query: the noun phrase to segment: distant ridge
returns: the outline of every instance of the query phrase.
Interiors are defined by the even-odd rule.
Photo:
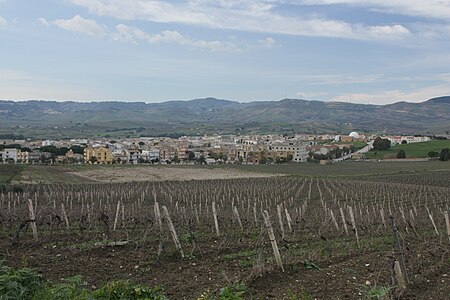
[[[443,97],[438,97],[430,99],[431,100],[426,101],[426,103],[430,103],[443,104],[450,104],[450,96],[441,96]]]
[[[284,99],[277,101],[257,101],[241,103],[236,101],[212,98],[213,97],[184,101],[178,100],[156,103],[110,101],[102,102],[76,102],[38,101],[34,100],[17,102],[11,101],[0,101],[0,134],[15,133],[35,137],[45,136],[62,138],[92,136],[113,136],[196,135],[211,133],[231,134],[242,133],[272,133],[291,134],[295,132],[323,133],[328,132],[343,133],[353,131],[417,134],[447,134],[450,130],[450,96],[443,96],[419,103],[401,102],[385,105],[372,105],[342,102],[327,102],[314,100]]]

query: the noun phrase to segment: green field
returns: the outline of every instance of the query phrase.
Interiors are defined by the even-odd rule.
[[[3,184],[9,184],[12,180],[18,176],[20,176],[21,171],[23,170],[23,166],[18,165],[0,164],[0,185]]]
[[[366,154],[366,158],[371,159],[396,158],[397,154],[400,150],[404,150],[406,154],[406,158],[427,158],[430,151],[439,152],[445,148],[450,148],[450,140],[439,140],[427,142],[417,143],[398,145],[394,146],[387,150],[381,151],[371,151]]]
[[[353,177],[394,174],[413,173],[432,171],[450,170],[450,162],[432,161],[385,161],[368,161],[364,162],[346,161],[330,165],[308,164],[285,164],[263,165],[227,165],[223,167],[242,169],[247,171],[262,172],[277,174],[283,174],[310,177]]]

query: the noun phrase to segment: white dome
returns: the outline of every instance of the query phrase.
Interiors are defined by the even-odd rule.
[[[353,139],[358,139],[360,137],[358,133],[356,132],[351,132],[349,135],[349,136],[355,138]]]

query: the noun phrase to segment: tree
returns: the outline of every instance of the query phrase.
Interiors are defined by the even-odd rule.
[[[439,156],[439,160],[443,161],[447,161],[449,160],[450,152],[449,148],[445,148],[443,149],[442,149]]]
[[[74,145],[70,147],[70,151],[71,149],[73,153],[79,154],[83,154],[84,152],[84,150],[85,148],[81,146],[75,145]]]
[[[374,142],[373,145],[373,150],[380,151],[389,149],[391,143],[389,139],[383,139],[379,137],[377,137]]]
[[[205,156],[203,155],[201,155],[197,160],[197,162],[201,164],[205,164],[207,163],[206,160]]]
[[[406,154],[404,150],[399,150],[397,154],[397,158],[401,159],[406,158]]]
[[[291,162],[293,159],[293,155],[292,154],[288,154],[286,160],[287,162]]]
[[[407,140],[402,140],[401,144],[407,144]]]
[[[191,151],[187,150],[186,152],[185,150],[185,153],[188,159],[190,160],[194,160],[195,158],[195,153]]]
[[[439,157],[439,153],[434,151],[430,151],[429,153],[428,151],[428,157],[431,158]]]

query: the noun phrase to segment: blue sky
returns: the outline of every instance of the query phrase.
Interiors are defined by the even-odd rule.
[[[418,102],[437,96],[450,95],[450,0],[215,0],[160,1],[140,0],[42,0],[38,1],[0,0],[0,99],[23,100],[29,99],[90,101],[111,100],[157,102],[168,100],[213,97],[242,101],[296,98],[378,104],[390,103],[403,100]]]

